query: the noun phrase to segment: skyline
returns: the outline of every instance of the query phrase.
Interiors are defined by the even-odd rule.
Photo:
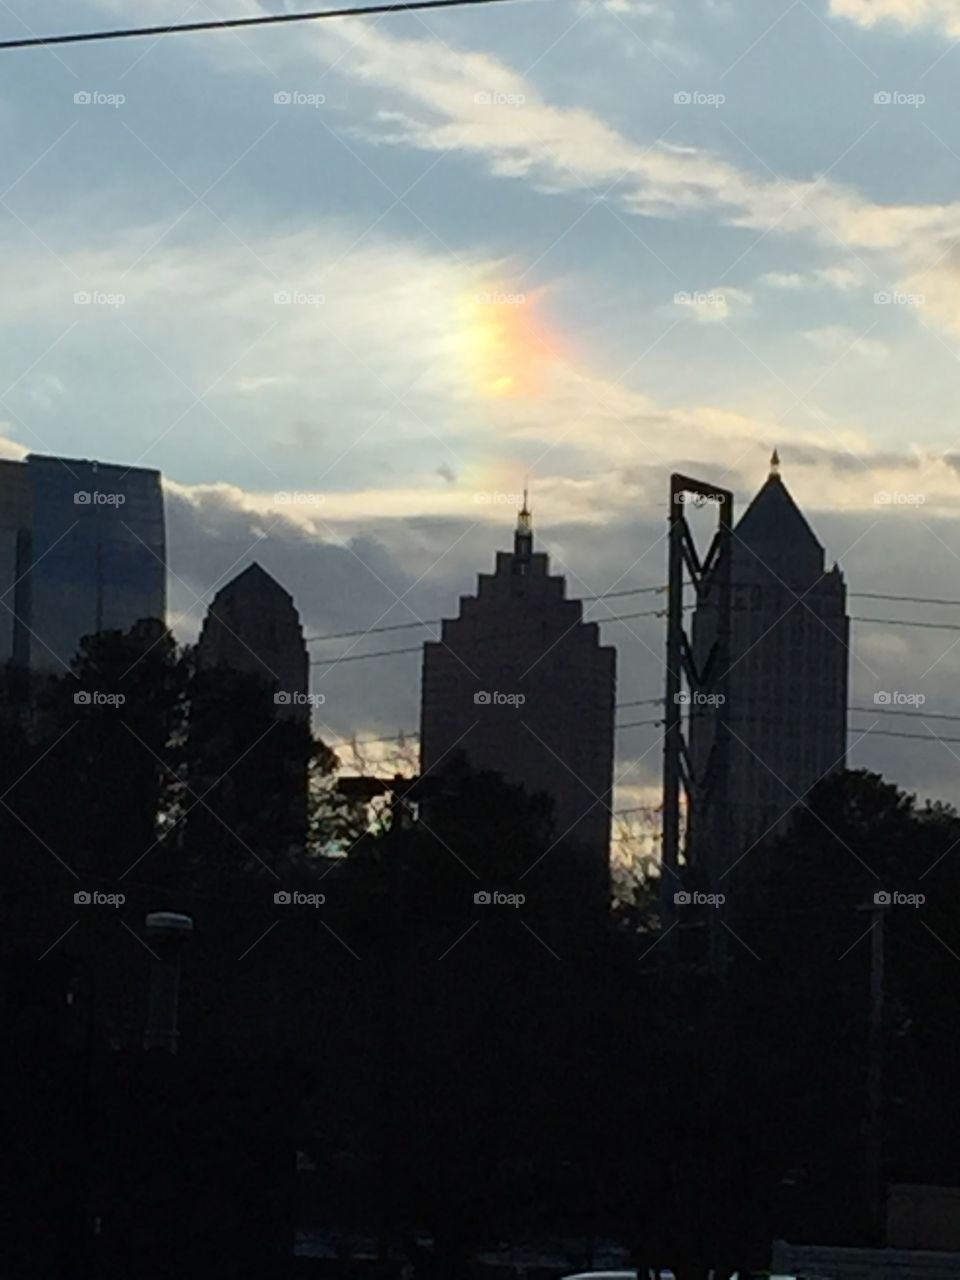
[[[671,469],[729,484],[744,504],[761,483],[771,448],[781,447],[789,487],[856,590],[960,599],[960,542],[955,525],[958,453],[952,413],[957,158],[951,133],[956,5],[918,2],[660,6],[620,3],[517,6],[218,35],[8,54],[2,119],[9,143],[0,226],[15,311],[5,312],[0,375],[0,453],[93,454],[164,471],[171,552],[170,610],[181,638],[193,639],[213,591],[254,557],[295,594],[309,635],[415,620],[395,592],[423,619],[453,615],[461,589],[506,541],[513,509],[474,501],[479,492],[517,493],[529,473],[543,545],[577,596],[662,581],[662,502]],[[960,633],[855,624],[851,704],[869,705],[877,689],[923,689],[930,709],[960,715]],[[416,724],[412,656],[343,665],[324,710],[336,732],[389,735]],[[875,736],[852,745],[851,758],[927,795],[957,800],[955,747]],[[11,34],[181,17],[179,2],[10,5]],[[660,693],[662,641],[656,619],[604,627],[621,651],[621,687],[631,699]],[[656,741],[640,728],[618,749],[625,764]],[[907,617],[907,608],[856,603],[854,615]],[[637,770],[640,788],[657,788],[657,750]],[[923,607],[909,615],[960,625],[956,610]],[[124,94],[124,103],[74,103],[75,93]],[[211,14],[262,12],[264,5],[218,2]],[[320,492],[322,504],[277,502],[277,493]],[[325,96],[323,104],[275,103],[274,94]]]
[[[303,611],[297,589],[292,589],[310,653],[310,690],[323,692],[322,706],[314,699],[314,730],[330,746],[342,753],[346,769],[359,763],[348,743],[356,737],[363,746],[363,768],[394,768],[397,734],[412,745],[417,741],[419,682],[414,669],[425,641],[439,634],[439,617],[455,617],[455,608],[440,598],[437,613],[402,610],[403,622],[392,621],[400,610],[380,610],[384,621],[368,619],[347,634],[316,629]],[[614,646],[620,656],[618,707],[623,708],[617,718],[615,784],[612,808],[618,814],[659,805],[662,720],[654,704],[662,700],[662,659],[655,646],[663,639],[665,595],[655,575],[643,581],[634,573],[591,598],[579,576],[567,581],[567,599],[583,601],[585,621],[603,622],[602,643]],[[898,770],[913,760],[921,777],[926,761],[912,747],[926,734],[930,744],[953,757],[952,711],[950,703],[922,703],[907,680],[874,687],[873,673],[856,655],[856,643],[850,649],[849,663],[854,687],[848,701],[851,768],[872,767],[867,752],[886,749],[893,763],[882,772],[900,785],[911,786]],[[210,596],[218,595],[247,575],[251,566],[285,548],[277,539],[253,540]],[[884,603],[862,600],[859,608],[888,609],[892,616],[953,616],[949,608],[921,607],[894,599]],[[296,549],[309,586],[315,592],[330,584],[314,574],[317,544],[301,539]],[[190,617],[197,622],[189,633],[174,624],[174,633],[182,643],[195,640],[211,599],[197,594]],[[392,696],[397,706],[405,699],[416,705],[408,720],[386,722],[381,703]],[[478,527],[476,540],[487,541],[494,524],[507,518],[506,501],[483,504],[496,514]],[[380,723],[367,728],[351,718],[355,705],[379,705]],[[663,570],[666,551],[664,539],[656,538],[642,560]],[[924,630],[869,624],[873,633],[924,637]],[[959,631],[929,631],[933,646],[950,650]],[[856,599],[864,594],[855,580],[851,585],[853,620],[861,617]],[[465,581],[449,582],[459,601],[467,598]],[[735,520],[744,515],[749,502],[736,495]],[[948,787],[930,792],[932,799],[952,800]],[[173,565],[169,566],[169,583],[184,586]],[[473,580],[485,570],[482,562],[468,568]],[[524,500],[523,494],[498,494],[490,497]],[[498,554],[504,554],[509,540],[504,529]],[[537,525],[537,545],[549,546]],[[780,474],[777,458],[770,463],[770,474]],[[222,550],[214,541],[210,550],[215,560]],[[834,562],[828,541],[826,565]],[[100,464],[124,472],[123,464]],[[868,676],[857,686],[857,671]],[[64,464],[77,466],[81,460],[67,459]],[[168,523],[170,486],[166,485]]]

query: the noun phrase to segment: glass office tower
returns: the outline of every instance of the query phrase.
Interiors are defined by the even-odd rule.
[[[0,659],[10,657],[34,670],[63,672],[76,654],[82,637],[102,630],[125,630],[144,617],[165,620],[166,557],[164,511],[159,471],[32,454],[22,463],[11,463],[0,469],[0,598],[6,606],[0,610]]]

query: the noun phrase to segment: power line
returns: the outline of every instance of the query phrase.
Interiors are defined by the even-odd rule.
[[[511,2],[511,0],[400,0],[399,4],[377,3],[365,6],[352,6],[333,9],[209,20],[131,28],[122,28],[47,36],[33,36],[0,41],[0,50],[6,50],[108,41],[127,38],[150,37],[294,23],[372,14],[384,14]]]
[[[845,596],[849,599],[857,598],[949,607],[960,607],[960,599],[954,598],[912,596],[894,593],[881,592],[847,591]],[[733,589],[748,590],[758,589],[768,593],[781,588],[796,598],[794,602],[799,602],[807,598],[809,593],[807,589],[799,587],[795,589],[787,584],[748,582],[736,582],[730,584]],[[710,608],[710,602],[705,602],[705,607]],[[693,587],[688,582],[685,587]]]
[[[853,622],[900,626],[934,629],[942,629],[950,631],[960,631],[960,625],[903,619],[889,619],[869,617],[861,617],[850,615],[849,620]]]
[[[849,705],[847,711],[870,715],[889,715],[960,722],[960,714],[895,709],[890,707]],[[419,731],[412,730],[391,735],[361,739],[340,738],[335,745],[327,743],[332,751],[340,748],[394,742],[408,742],[419,741]],[[663,704],[662,696],[625,701],[615,704],[616,711],[632,707]],[[640,721],[615,725],[615,729],[626,729],[664,722],[663,716]],[[736,717],[739,723],[758,717]],[[848,733],[858,733],[863,731],[849,727]],[[927,735],[918,735],[925,740],[930,740]],[[940,738],[941,742],[952,740]],[[647,806],[637,806],[641,810]]]
[[[850,726],[846,733],[859,733],[865,737],[909,737],[921,742],[960,742],[960,737],[943,737],[938,733],[909,733],[893,728],[869,728]]]
[[[867,714],[873,714],[890,715],[943,720],[960,721],[960,715],[956,714],[909,710],[902,710],[884,706],[878,706],[870,707],[853,705],[847,708],[849,711]]]
[[[343,746],[351,747],[355,745],[369,745],[387,742],[419,740],[419,731],[402,732],[402,730],[399,734],[363,739],[355,739],[341,738],[338,742]],[[655,705],[662,702],[662,697],[633,700],[617,703],[614,709],[618,710],[629,707],[649,705]],[[332,751],[337,748],[331,746]],[[654,724],[657,721],[649,721]],[[638,806],[639,809],[646,806]]]
[[[366,654],[348,654],[341,657],[334,656],[324,659],[312,659],[309,665],[313,667],[332,667],[342,663],[414,653],[422,653],[423,643],[417,645],[388,651],[378,651]],[[662,616],[663,610],[648,610],[622,615],[613,615],[612,617],[583,620],[588,623],[602,623],[625,622],[638,618]],[[491,633],[486,638],[503,638],[525,634],[521,629],[513,632]],[[436,640],[431,643],[438,643],[451,650],[444,640]]]
[[[859,598],[898,601],[900,602],[960,607],[960,600],[954,599],[908,596],[885,593],[855,592],[847,592],[849,598]]]
[[[305,636],[305,643],[351,638],[373,634],[441,625],[445,619],[430,619],[387,625],[323,635]],[[591,603],[608,599],[621,598],[640,594],[665,591],[665,585],[654,585],[633,589],[629,589],[578,598],[581,603]],[[598,619],[594,621],[602,621],[605,619]]]
[[[422,652],[423,644],[389,651],[381,651],[365,654],[350,654],[339,658],[335,657],[324,659],[312,660],[309,665],[313,667],[323,666],[330,667],[346,662],[352,662],[360,660],[377,659],[398,655]]]

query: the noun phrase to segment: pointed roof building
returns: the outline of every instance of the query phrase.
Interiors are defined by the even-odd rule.
[[[774,450],[769,475],[735,526],[734,563],[740,560],[748,570],[751,555],[759,563],[778,573],[789,566],[804,577],[822,570],[824,549],[782,479],[778,452]]]
[[[276,693],[290,695],[278,704],[283,714],[305,716],[309,713],[307,701],[309,661],[299,615],[292,596],[258,562],[253,562],[219,591],[208,609],[197,646],[197,664],[202,668],[226,667],[233,670],[255,674],[272,684]]]
[[[838,566],[826,569],[824,548],[784,483],[776,450],[766,479],[735,526],[731,546],[731,647],[728,680],[728,717],[732,735],[729,759],[729,819],[737,848],[719,852],[728,865],[756,839],[780,827],[810,789],[829,772],[844,768],[846,751],[849,632],[844,579]],[[717,631],[716,595],[711,582],[699,601],[693,622],[693,648],[699,664],[704,662]],[[691,722],[691,749],[696,771],[704,770],[715,735],[712,717],[702,714]],[[712,832],[701,836],[710,844]]]

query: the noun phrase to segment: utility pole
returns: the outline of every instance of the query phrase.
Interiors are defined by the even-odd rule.
[[[400,888],[399,859],[402,851],[403,833],[409,803],[442,789],[444,780],[403,777],[397,773],[391,780],[357,775],[340,777],[337,790],[347,798],[368,801],[389,795],[390,823],[385,842],[389,915],[386,930],[381,988],[383,1000],[381,1098],[381,1192],[378,1234],[378,1260],[386,1270],[397,1229],[395,1195],[398,1163],[396,1151],[396,1098],[399,1078],[402,1074],[399,1052],[399,992],[402,986],[399,961],[400,922],[399,918]]]
[[[871,1232],[877,1245],[882,1244],[884,1231],[883,1144],[884,1014],[884,979],[885,921],[888,908],[887,895],[878,893],[867,907],[873,917],[870,933],[871,943],[870,972],[870,999],[867,1072],[867,1097],[864,1184],[866,1206]]]

